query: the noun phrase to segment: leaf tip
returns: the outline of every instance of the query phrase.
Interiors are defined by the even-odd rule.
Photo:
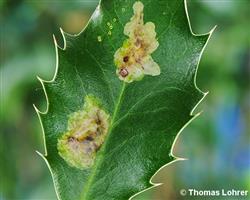
[[[61,49],[61,50],[65,50],[66,48],[66,44],[65,33],[62,29],[61,26],[59,29],[62,37],[63,39],[63,46],[62,47],[58,44],[55,34],[53,34],[53,39],[55,47]]]
[[[37,150],[34,151],[38,154],[38,155],[44,159],[45,158],[46,160],[46,155],[43,154]]]

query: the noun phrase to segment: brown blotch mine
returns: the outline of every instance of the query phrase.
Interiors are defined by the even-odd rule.
[[[59,155],[71,166],[81,169],[89,168],[93,165],[95,160],[96,154],[103,144],[108,131],[109,123],[109,115],[101,108],[99,101],[95,97],[91,96],[85,96],[85,103],[82,110],[77,111],[70,115],[68,122],[68,127],[66,132],[61,135],[58,140],[57,147]]]

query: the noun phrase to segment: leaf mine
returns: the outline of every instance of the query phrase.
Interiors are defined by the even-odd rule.
[[[105,139],[109,126],[109,116],[101,107],[99,101],[95,97],[91,96],[86,96],[84,105],[82,110],[73,113],[69,116],[68,123],[67,131],[58,139],[57,148],[60,156],[71,166],[81,169],[90,168],[94,163],[97,151],[99,150]]]
[[[116,72],[120,80],[130,83],[134,81],[138,81],[142,79],[144,75],[148,75],[155,76],[160,75],[160,68],[156,62],[155,62],[151,56],[152,53],[158,48],[159,44],[156,38],[155,25],[151,22],[144,23],[143,17],[144,15],[143,11],[144,7],[143,3],[139,1],[136,1],[133,6],[134,14],[128,23],[124,26],[124,34],[129,37],[129,38],[124,41],[122,47],[117,50],[114,56],[114,62],[117,68]]]

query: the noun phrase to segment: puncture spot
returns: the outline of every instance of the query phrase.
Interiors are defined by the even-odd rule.
[[[129,83],[135,81],[141,80],[145,75],[149,75],[154,76],[160,75],[160,68],[156,62],[155,62],[151,56],[152,53],[158,48],[159,44],[156,38],[155,25],[151,22],[147,22],[145,25],[143,19],[144,12],[143,14],[144,5],[140,1],[136,1],[133,6],[134,14],[130,20],[125,26],[124,30],[124,34],[128,36],[129,38],[123,42],[122,47],[117,50],[114,56],[114,62],[117,68],[116,72],[119,78],[124,81]]]
[[[82,110],[75,112],[69,116],[68,125],[67,131],[58,139],[57,148],[60,156],[71,166],[81,169],[90,168],[94,163],[97,151],[99,150],[105,139],[105,137],[108,131],[109,123],[109,115],[101,108],[100,104],[97,99],[92,96],[85,96],[85,103]]]
[[[98,36],[97,38],[98,42],[102,42],[102,36]]]
[[[111,36],[112,35],[112,31],[111,30],[113,29],[113,25],[109,22],[107,22],[107,25],[109,29],[108,31],[108,35]]]

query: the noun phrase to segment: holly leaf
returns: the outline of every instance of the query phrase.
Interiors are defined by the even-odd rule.
[[[45,148],[45,155],[40,154],[47,163],[52,175],[58,199],[66,200],[70,199],[79,200],[122,200],[128,199],[137,193],[152,186],[151,177],[163,166],[179,158],[175,157],[171,151],[178,134],[198,114],[194,115],[193,110],[205,95],[196,87],[196,71],[202,53],[211,33],[203,35],[194,35],[191,31],[187,14],[186,2],[178,0],[167,1],[157,0],[143,0],[139,1],[131,0],[102,0],[85,28],[79,35],[70,35],[61,31],[64,38],[64,48],[59,48],[55,39],[57,62],[55,77],[50,81],[45,81],[39,78],[43,86],[47,100],[48,106],[46,111],[42,113],[36,109],[43,128]]]

